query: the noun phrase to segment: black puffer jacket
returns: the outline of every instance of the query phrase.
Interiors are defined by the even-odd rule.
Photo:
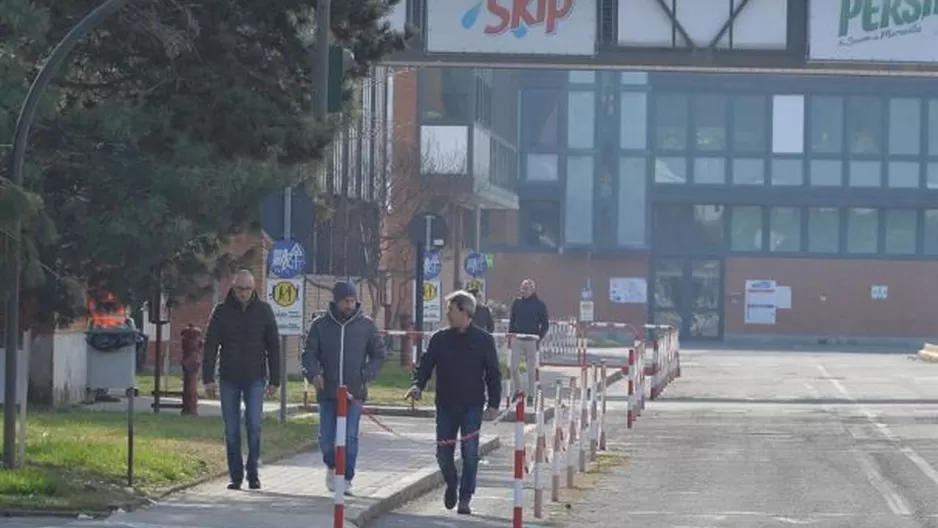
[[[280,363],[280,340],[276,320],[272,309],[269,304],[259,299],[256,293],[246,305],[242,305],[231,291],[223,302],[217,305],[212,313],[204,341],[203,383],[211,383],[215,382],[216,364],[220,357],[219,376],[222,381],[243,382],[250,382],[267,377],[269,385],[279,386],[281,382]]]

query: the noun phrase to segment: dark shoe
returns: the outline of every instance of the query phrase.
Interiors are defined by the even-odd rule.
[[[460,500],[457,509],[457,513],[463,515],[471,515],[472,511],[469,504],[469,500]]]
[[[242,486],[242,482],[238,481],[230,481],[226,488],[229,490],[240,490]]]
[[[260,478],[252,478],[254,479],[249,479],[248,483],[249,485],[249,489],[253,490],[257,490],[261,489],[261,483],[259,479]]]
[[[447,510],[452,510],[456,506],[457,500],[457,489],[456,485],[447,485],[445,492],[444,499],[444,505]]]

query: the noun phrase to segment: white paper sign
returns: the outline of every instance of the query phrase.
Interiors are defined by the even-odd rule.
[[[622,278],[614,277],[610,278],[609,295],[610,302],[617,304],[643,304],[647,302],[647,282],[645,278],[639,277]]]
[[[777,303],[776,296],[776,283],[772,280],[747,280],[745,292],[745,311],[744,320],[745,324],[775,324]]]
[[[592,301],[581,300],[579,303],[579,320],[582,322],[594,322],[594,302]]]
[[[302,335],[304,330],[304,304],[305,278],[301,276],[290,279],[283,279],[269,276],[267,280],[267,299],[273,310],[278,327],[279,332],[281,336]]]
[[[776,285],[776,309],[791,309],[791,301],[792,303],[791,294],[792,294],[790,286],[784,286]]]

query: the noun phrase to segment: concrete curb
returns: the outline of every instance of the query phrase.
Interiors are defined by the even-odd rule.
[[[359,527],[365,526],[370,522],[385,514],[393,511],[407,503],[431,492],[443,484],[443,475],[436,465],[425,467],[375,493],[379,498],[362,507],[348,507],[347,522]],[[484,440],[480,443],[480,457],[484,457],[502,446],[500,437],[495,437]],[[605,378],[607,387],[625,378],[624,372],[620,368]],[[524,431],[525,437],[536,431],[536,425],[526,425]],[[553,417],[553,408],[545,409],[545,421],[548,409]],[[457,464],[462,462],[457,458]],[[511,423],[507,419],[504,423]]]
[[[361,527],[381,516],[394,510],[409,502],[433,491],[444,483],[442,473],[437,466],[427,466],[394,483],[379,490],[374,494],[382,497],[362,507],[350,506],[346,521],[356,526]],[[479,442],[480,457],[484,457],[497,449],[501,446],[500,436],[496,436]],[[461,458],[457,455],[457,464],[461,464]]]

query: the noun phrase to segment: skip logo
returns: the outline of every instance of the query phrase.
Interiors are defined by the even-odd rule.
[[[462,15],[461,26],[468,30],[476,26],[482,16],[489,22],[483,29],[484,35],[497,36],[509,31],[518,39],[524,38],[529,32],[542,27],[545,35],[554,35],[557,31],[559,22],[569,17],[574,10],[576,0],[479,0],[470,9]]]

